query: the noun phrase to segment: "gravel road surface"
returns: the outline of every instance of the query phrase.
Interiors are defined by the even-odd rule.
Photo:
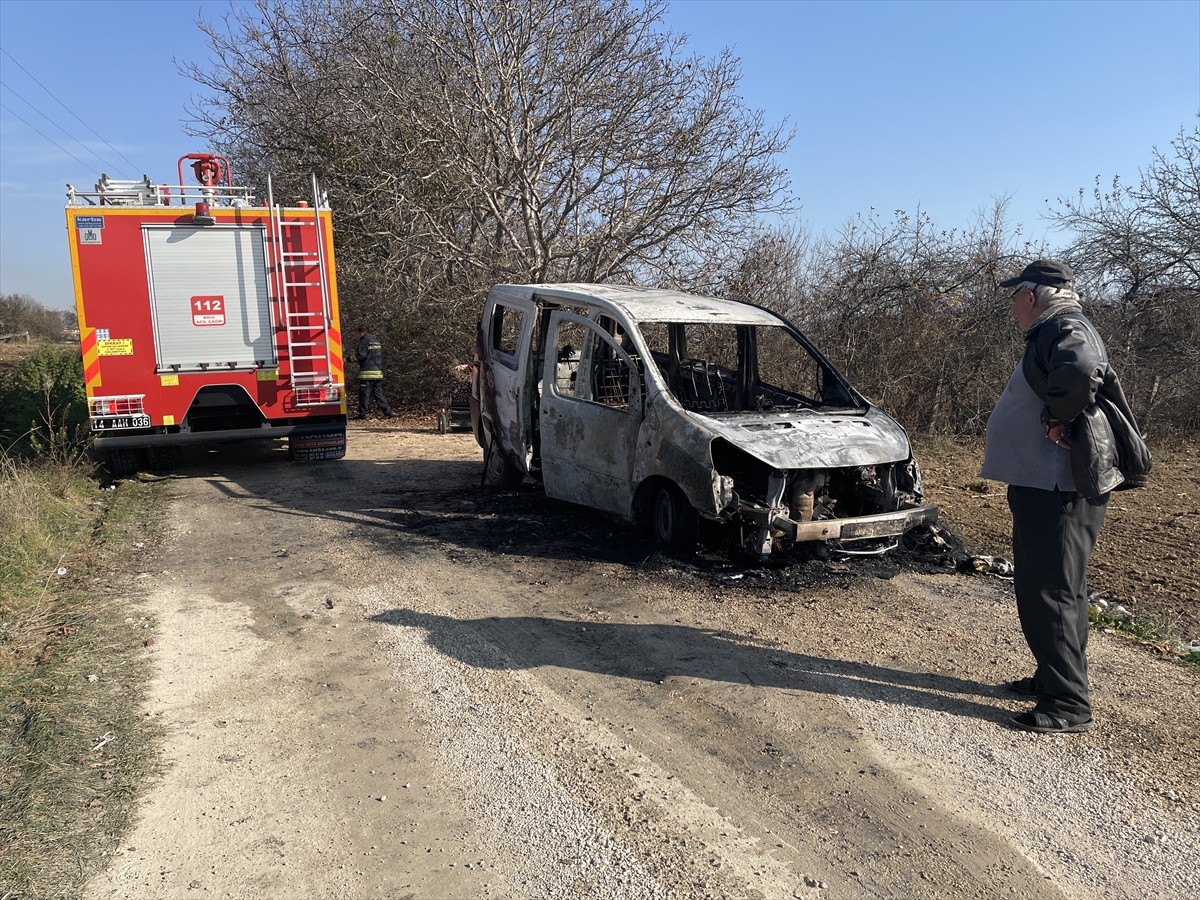
[[[164,774],[149,790],[135,831],[88,890],[93,898],[269,897],[803,898],[1200,897],[1200,692],[1195,671],[1114,634],[1093,633],[1091,661],[1098,730],[1087,735],[1042,737],[1009,730],[1004,721],[1028,705],[997,686],[1031,671],[1007,582],[942,573],[898,560],[812,561],[786,569],[750,570],[715,556],[667,556],[600,516],[545,499],[533,482],[504,494],[480,492],[481,456],[471,437],[376,427],[351,430],[349,457],[336,463],[294,464],[269,444],[197,451],[176,476],[168,526],[148,568],[130,583],[132,628],[150,620],[157,674],[148,711],[168,726]]]

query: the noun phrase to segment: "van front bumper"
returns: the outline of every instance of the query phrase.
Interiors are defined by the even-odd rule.
[[[891,512],[855,517],[824,519],[807,522],[796,522],[783,513],[762,507],[743,507],[742,514],[759,526],[767,526],[796,542],[827,540],[853,540],[901,535],[913,527],[938,521],[938,506],[917,506]]]

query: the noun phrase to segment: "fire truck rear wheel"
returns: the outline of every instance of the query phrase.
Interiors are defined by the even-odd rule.
[[[118,448],[104,451],[104,465],[112,476],[117,477],[130,475],[136,473],[145,463],[145,451],[137,448]]]
[[[149,469],[155,473],[168,473],[173,470],[180,456],[179,448],[167,446],[165,447],[150,447],[147,451]]]

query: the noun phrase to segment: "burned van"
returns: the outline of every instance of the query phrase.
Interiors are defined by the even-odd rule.
[[[597,509],[642,527],[659,542],[675,545],[694,536],[699,518],[726,525],[743,548],[761,557],[796,542],[825,541],[848,551],[881,552],[908,528],[936,520],[937,507],[922,505],[921,479],[906,433],[894,420],[864,399],[794,325],[772,312],[749,304],[676,292],[606,284],[496,285],[488,294],[480,323],[472,395],[472,425],[485,457],[485,482],[495,487],[515,486],[528,474],[540,478],[547,496]]]

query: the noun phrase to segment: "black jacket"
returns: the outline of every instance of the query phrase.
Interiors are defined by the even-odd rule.
[[[383,376],[382,369],[382,351],[381,344],[371,334],[364,334],[357,343],[356,356],[360,367],[359,380],[381,380]]]
[[[1068,308],[1040,323],[1026,335],[1026,348],[1022,363],[1023,374],[1035,393],[1047,404],[1042,418],[1053,418],[1064,424],[1064,433],[1071,442],[1072,474],[1077,492],[1086,497],[1097,496],[1111,491],[1145,486],[1153,463],[1102,341],[1091,322],[1077,308]]]

